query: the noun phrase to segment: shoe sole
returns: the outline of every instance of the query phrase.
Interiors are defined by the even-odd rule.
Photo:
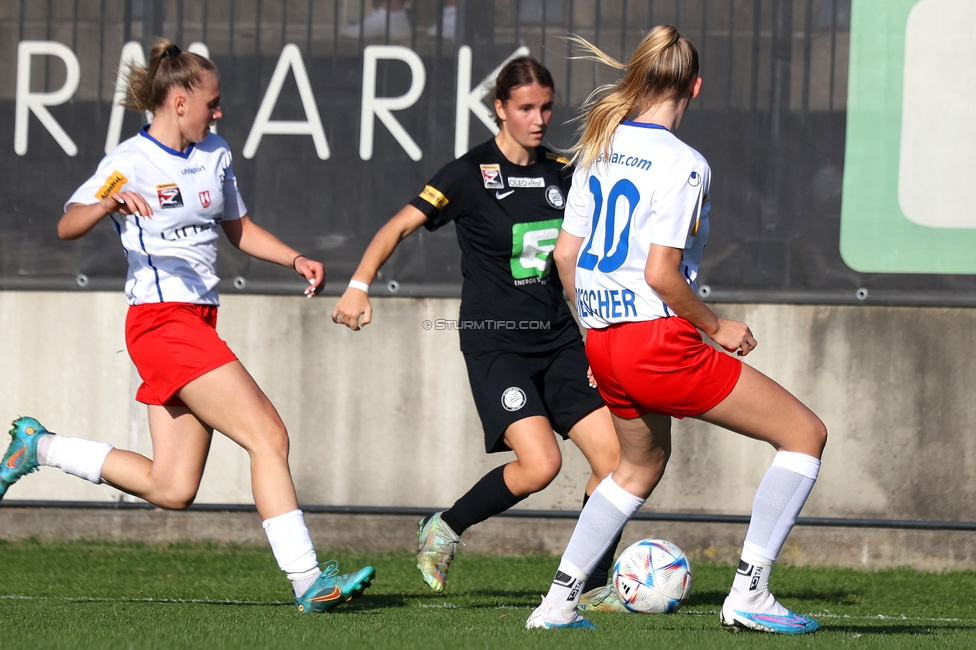
[[[773,634],[794,636],[806,634],[812,634],[820,629],[819,623],[816,628],[811,630],[791,631],[779,631],[761,626],[751,627],[737,619],[733,618],[731,622],[727,621],[724,615],[720,617],[721,625],[729,632],[735,634],[743,632]]]

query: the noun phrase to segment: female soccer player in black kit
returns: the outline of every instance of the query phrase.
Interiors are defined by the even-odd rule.
[[[331,317],[355,331],[372,320],[367,287],[400,241],[422,226],[434,231],[453,220],[462,254],[463,280],[460,319],[468,327],[459,327],[460,341],[476,406],[483,425],[487,453],[512,450],[518,459],[490,471],[448,510],[430,515],[420,522],[418,566],[427,585],[441,592],[461,534],[471,526],[504,511],[551,483],[561,467],[561,455],[553,431],[575,442],[593,470],[586,488],[587,495],[618,466],[619,448],[609,414],[597,390],[590,384],[583,342],[552,264],[552,251],[560,229],[572,172],[566,159],[541,146],[552,112],[553,82],[550,73],[535,59],[520,57],[506,64],[497,77],[493,98],[499,134],[443,167],[419,194],[376,233]],[[624,611],[606,579],[616,547],[614,543],[584,588],[581,609]]]

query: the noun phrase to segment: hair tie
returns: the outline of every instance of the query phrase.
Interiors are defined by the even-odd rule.
[[[163,54],[162,58],[171,57],[176,57],[180,55],[181,51],[179,47],[175,44],[165,50]]]

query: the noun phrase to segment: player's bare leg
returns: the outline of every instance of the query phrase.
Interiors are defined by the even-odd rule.
[[[589,496],[600,482],[616,469],[620,459],[619,445],[610,412],[606,407],[601,407],[588,414],[575,424],[569,432],[569,437],[580,450],[592,469],[585,490]]]
[[[239,361],[234,361],[218,368],[189,383],[179,391],[179,396],[200,419],[244,448],[249,453],[253,496],[278,564],[292,583],[296,598],[296,608],[302,613],[327,611],[363,593],[375,573],[372,567],[365,567],[352,574],[339,575],[337,565],[331,562],[324,572],[319,569],[316,555],[302,513],[298,508],[297,499],[288,464],[289,443],[286,429],[273,405]]]
[[[820,626],[814,619],[794,613],[778,603],[769,590],[768,584],[772,566],[818,476],[821,456],[827,437],[826,428],[817,416],[777,383],[747,365],[743,365],[739,380],[730,395],[717,406],[700,417],[704,420],[771,444],[778,452],[757,491],[749,527],[732,589],[723,606],[721,620],[726,627],[784,634],[802,634],[816,631]]]
[[[297,509],[297,499],[288,463],[289,444],[287,431],[274,406],[239,361],[234,361],[218,368],[187,384],[178,395],[200,419],[244,448],[250,458],[252,488],[255,504],[262,519],[266,520]]]
[[[504,475],[505,483],[515,496],[524,497],[540,491],[549,485],[559,472],[562,460],[561,453],[549,420],[541,416],[532,416],[516,421],[506,429],[503,439],[516,455],[516,459],[505,466]]]
[[[703,420],[723,427],[746,436],[769,443],[779,451],[802,453],[820,459],[827,439],[827,429],[816,415],[783,387],[751,366],[743,364],[739,380],[730,394],[719,404],[699,417]]]
[[[183,509],[189,506],[195,498],[203,473],[212,438],[212,430],[186,407],[148,406],[148,414],[153,446],[153,460],[132,451],[116,449],[108,454],[102,469],[102,479],[117,488],[161,507],[171,509]]]

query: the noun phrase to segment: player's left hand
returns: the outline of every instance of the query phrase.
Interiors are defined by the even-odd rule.
[[[311,298],[321,292],[324,285],[326,272],[322,263],[308,258],[303,255],[295,260],[295,270],[309,282],[310,286],[305,289],[304,293],[307,298]]]
[[[591,388],[597,388],[598,385],[593,375],[592,368],[588,367],[587,373],[588,383]]]

